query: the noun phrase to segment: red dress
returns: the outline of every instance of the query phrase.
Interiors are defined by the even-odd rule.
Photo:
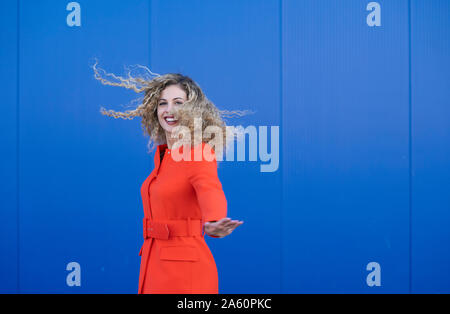
[[[216,265],[212,254],[204,239],[204,222],[219,220],[227,216],[227,203],[217,171],[217,164],[213,148],[203,141],[200,149],[200,144],[190,149],[190,160],[180,160],[175,158],[177,151],[187,157],[188,151],[183,152],[183,146],[173,151],[168,149],[167,144],[159,145],[154,158],[155,168],[142,185],[141,192],[144,210],[144,241],[140,253],[141,259],[138,294],[147,293],[207,293],[218,294],[218,275]],[[204,152],[199,160],[198,151]],[[160,162],[160,152],[164,157]]]

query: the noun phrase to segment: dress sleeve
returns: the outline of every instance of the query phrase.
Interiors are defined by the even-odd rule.
[[[199,161],[195,161],[193,160],[188,162],[188,171],[187,171],[189,180],[196,192],[197,199],[201,210],[204,222],[219,220],[226,217],[227,213],[227,201],[218,176],[217,166],[217,162],[215,158],[214,150],[206,143],[202,143],[202,149],[206,146],[208,150],[212,154],[213,160],[203,158]]]

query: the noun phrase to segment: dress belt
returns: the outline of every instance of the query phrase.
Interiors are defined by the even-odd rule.
[[[175,220],[167,220],[155,221],[148,218],[143,218],[143,233],[144,239],[153,238],[159,239],[166,240],[172,237],[183,236],[203,236],[203,220],[194,220],[189,218],[185,219]]]

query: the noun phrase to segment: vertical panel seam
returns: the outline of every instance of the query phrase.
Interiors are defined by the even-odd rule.
[[[17,281],[16,285],[17,289],[17,293],[20,293],[20,228],[19,230],[20,225],[19,220],[20,216],[19,195],[20,188],[19,179],[19,155],[20,151],[19,142],[20,137],[19,130],[20,130],[19,125],[20,121],[19,117],[20,109],[19,111],[20,99],[20,66],[20,4],[20,0],[17,0],[17,20],[16,24],[17,28],[17,37],[16,50],[17,54],[16,63],[16,213],[17,235],[16,233],[17,241],[17,269],[16,267],[17,275]]]
[[[408,132],[409,142],[409,180],[409,293],[412,294],[412,87],[411,56],[411,0],[408,0],[408,55],[408,75],[408,94],[409,102],[408,106],[409,120],[409,128]]]
[[[280,128],[279,132],[280,140],[281,164],[280,181],[281,179],[280,188],[281,186],[280,205],[280,267],[280,292],[283,293],[283,208],[284,208],[283,204],[284,196],[283,177],[284,167],[283,162],[284,158],[283,149],[283,89],[283,38],[282,7],[283,9],[282,2],[284,0],[279,0],[279,56],[280,60],[279,67],[279,72],[280,74],[279,79],[280,111]]]

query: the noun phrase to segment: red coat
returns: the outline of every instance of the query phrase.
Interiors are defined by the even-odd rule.
[[[218,275],[216,265],[212,254],[204,239],[204,222],[223,219],[227,214],[227,203],[217,171],[217,163],[214,152],[207,143],[201,142],[201,148],[210,154],[204,154],[200,161],[194,159],[195,155],[195,149],[199,148],[200,144],[190,150],[191,161],[184,160],[178,161],[172,157],[176,152],[168,149],[167,144],[159,145],[154,158],[155,168],[142,185],[141,192],[144,210],[144,242],[140,252],[141,260],[139,280],[139,293],[218,293]],[[160,163],[160,153],[165,155]],[[178,150],[183,154],[183,146]],[[210,161],[212,156],[214,160]]]

